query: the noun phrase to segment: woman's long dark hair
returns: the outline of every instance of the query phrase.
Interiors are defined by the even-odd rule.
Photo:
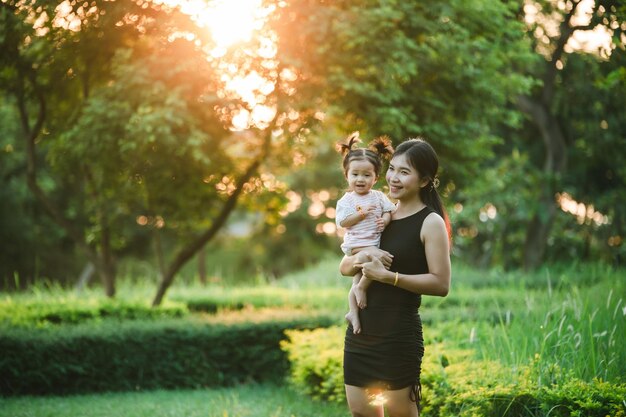
[[[420,188],[419,194],[422,202],[439,214],[444,220],[450,241],[452,234],[449,218],[443,204],[437,189],[439,182],[437,175],[439,164],[438,156],[432,146],[427,142],[420,138],[406,140],[399,145],[395,151],[394,156],[406,154],[407,159],[413,168],[416,169],[421,179],[426,179],[429,181],[427,185]]]

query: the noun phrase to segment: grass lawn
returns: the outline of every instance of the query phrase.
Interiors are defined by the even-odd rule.
[[[252,384],[237,387],[203,390],[157,391],[97,394],[63,397],[30,397],[0,398],[0,417],[176,417],[333,417],[346,416],[348,412],[346,404],[332,404],[312,400],[288,387],[265,384],[261,385]]]

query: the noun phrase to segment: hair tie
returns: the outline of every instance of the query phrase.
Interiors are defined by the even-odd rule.
[[[438,188],[440,183],[440,181],[438,177],[435,177],[431,182],[431,188],[434,189]]]

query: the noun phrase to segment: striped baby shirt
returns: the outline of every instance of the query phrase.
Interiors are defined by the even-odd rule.
[[[368,213],[367,217],[356,224],[350,227],[345,228],[346,232],[344,238],[341,248],[346,255],[350,255],[354,248],[373,246],[378,246],[380,242],[381,232],[377,232],[375,219],[381,217],[383,213],[394,211],[396,207],[388,198],[385,194],[376,190],[370,190],[367,194],[361,195],[351,191],[346,193],[337,203],[336,210],[336,223],[338,227],[341,227],[340,223],[347,217],[357,212],[359,207],[365,208],[371,205],[376,205],[375,211]]]

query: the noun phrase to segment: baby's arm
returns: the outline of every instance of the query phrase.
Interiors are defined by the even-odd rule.
[[[360,208],[356,210],[358,211],[350,215],[349,215],[341,221],[339,225],[344,228],[347,228],[355,225],[366,218],[369,212],[373,211],[375,208],[375,206],[370,206],[366,208]]]
[[[376,231],[378,232],[382,232],[385,228],[391,221],[391,213],[389,212],[384,212],[381,217],[376,219]]]

